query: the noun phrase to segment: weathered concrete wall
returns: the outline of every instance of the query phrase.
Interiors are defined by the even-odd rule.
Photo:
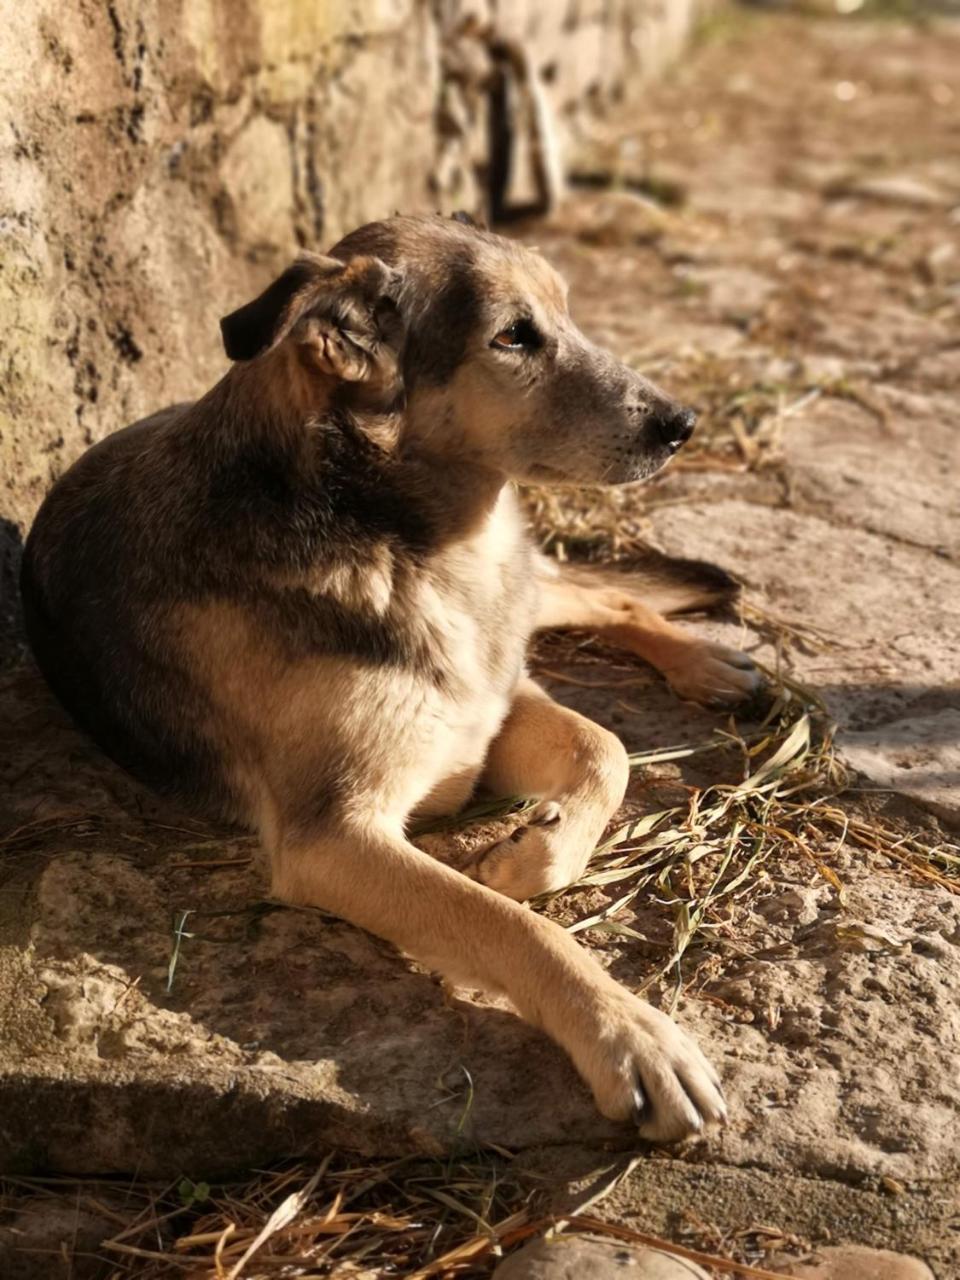
[[[0,386],[0,624],[12,607],[16,543],[51,480],[90,443],[149,410],[203,390],[223,369],[217,318],[252,292],[301,244],[330,243],[353,224],[394,211],[477,205],[488,145],[485,112],[491,34],[523,41],[547,75],[563,128],[574,129],[669,56],[687,32],[693,0],[347,0],[25,0],[5,7],[0,39],[0,306],[4,320]]]

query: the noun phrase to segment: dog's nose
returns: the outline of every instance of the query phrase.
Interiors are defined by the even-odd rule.
[[[696,421],[696,414],[691,408],[670,406],[659,411],[654,417],[652,425],[659,441],[672,452],[677,451],[692,435]]]

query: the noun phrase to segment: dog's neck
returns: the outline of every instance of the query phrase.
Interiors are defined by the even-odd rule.
[[[235,422],[249,423],[252,430],[256,431],[261,423],[272,428],[291,426],[324,416],[329,411],[340,384],[336,379],[307,369],[291,344],[283,343],[253,361],[234,364],[226,376],[210,394],[219,400],[218,409]]]
[[[367,397],[354,395],[352,385],[305,370],[295,352],[285,344],[252,362],[235,364],[223,379],[195,406],[190,416],[205,431],[208,423],[214,425],[218,453],[224,449],[271,446],[289,455],[304,447],[306,457],[316,427],[336,422],[365,439],[383,456],[384,484],[404,496],[426,515],[437,548],[468,539],[485,529],[509,483],[508,477],[468,450],[454,417],[431,399],[391,411],[370,411],[363,402]]]
[[[398,466],[407,472],[416,485],[419,500],[442,514],[450,539],[469,537],[485,527],[509,484],[508,475],[470,445],[468,435],[458,420],[455,405],[444,396],[430,393],[412,395],[405,405],[395,450]]]
[[[459,541],[468,541],[485,529],[498,506],[508,485],[507,476],[467,460],[409,447],[399,452],[397,474],[401,485],[430,517],[437,548]]]

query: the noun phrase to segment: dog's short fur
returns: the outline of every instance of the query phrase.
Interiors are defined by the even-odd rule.
[[[39,664],[65,706],[111,756],[159,791],[257,829],[270,856],[275,895],[340,913],[456,979],[501,991],[568,1050],[607,1116],[637,1119],[648,1138],[675,1139],[725,1115],[717,1077],[690,1039],[663,1016],[621,988],[564,932],[517,902],[575,879],[622,798],[628,777],[625,750],[609,732],[554,704],[523,675],[526,643],[537,624],[601,628],[658,664],[684,692],[703,698],[740,696],[755,678],[739,655],[695,643],[617,583],[602,585],[542,573],[523,528],[510,480],[626,483],[653,474],[690,433],[693,418],[644,379],[589,343],[568,318],[564,283],[537,253],[456,221],[398,217],[357,230],[325,257],[305,254],[259,297],[222,321],[225,346],[235,365],[206,396],[120,431],[89,451],[56,485],[37,517],[24,557],[23,592],[29,635]],[[403,834],[413,813],[455,812],[478,786],[541,799],[529,823],[461,874],[417,850]]]

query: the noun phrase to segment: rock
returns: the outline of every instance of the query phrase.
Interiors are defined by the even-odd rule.
[[[846,733],[840,739],[841,753],[848,764],[865,776],[872,785],[894,791],[917,801],[951,823],[960,823],[960,711],[947,708],[930,715],[890,721],[867,730]]]
[[[831,194],[860,197],[886,203],[925,208],[947,207],[951,202],[949,195],[939,189],[909,175],[888,175],[890,176],[867,177],[846,181],[832,189]]]
[[[708,1273],[695,1264],[659,1250],[633,1247],[609,1238],[564,1234],[556,1237],[534,1240],[504,1260],[494,1271],[494,1280],[709,1280]]]
[[[295,206],[290,157],[291,145],[287,128],[263,116],[255,116],[233,140],[220,166],[223,190],[220,212],[221,223],[228,223],[230,233],[255,250],[277,244],[293,243],[292,220]]]
[[[5,1280],[92,1280],[103,1275],[103,1260],[94,1256],[102,1241],[119,1230],[116,1221],[79,1207],[67,1199],[37,1196],[20,1199],[6,1206],[0,1230],[0,1270]]]
[[[751,269],[726,266],[696,266],[686,268],[681,275],[685,283],[704,290],[710,307],[724,318],[735,323],[745,322],[759,312],[775,288],[775,281]]]
[[[953,396],[938,391],[920,395],[824,365],[805,368],[805,375],[828,390],[787,420],[782,452],[790,470],[790,488],[794,509],[819,513],[834,522],[853,525],[960,559],[960,524],[952,479],[956,463],[956,435],[952,418]],[[829,392],[830,385],[864,388],[862,400],[837,398]],[[899,465],[891,466],[890,449],[895,449]],[[956,369],[945,368],[948,378],[956,375]]]
[[[953,545],[960,533],[960,520],[946,509],[948,497],[944,491],[942,509],[922,506],[919,495],[888,466],[886,478],[880,466],[864,471],[864,494],[855,501],[838,495],[815,512],[783,510],[773,518],[768,508],[741,500],[691,501],[655,510],[652,521],[657,542],[667,553],[710,559],[747,581],[749,590],[763,594],[769,607],[800,627],[811,623],[831,647],[826,655],[795,651],[793,673],[822,694],[845,731],[951,710],[956,705],[956,674],[960,666],[960,565],[948,556],[935,555],[929,546],[912,544],[905,536],[911,523],[918,542],[945,527]],[[895,537],[892,512],[898,494],[902,507]],[[803,506],[814,503],[813,493],[804,487]],[[876,521],[876,532],[862,526]]]
[[[958,270],[956,245],[949,241],[941,241],[925,253],[919,261],[918,265],[931,283],[947,283],[955,277]]]
[[[898,1253],[855,1245],[819,1248],[814,1260],[794,1265],[784,1273],[798,1280],[934,1280],[933,1271],[919,1259]]]

